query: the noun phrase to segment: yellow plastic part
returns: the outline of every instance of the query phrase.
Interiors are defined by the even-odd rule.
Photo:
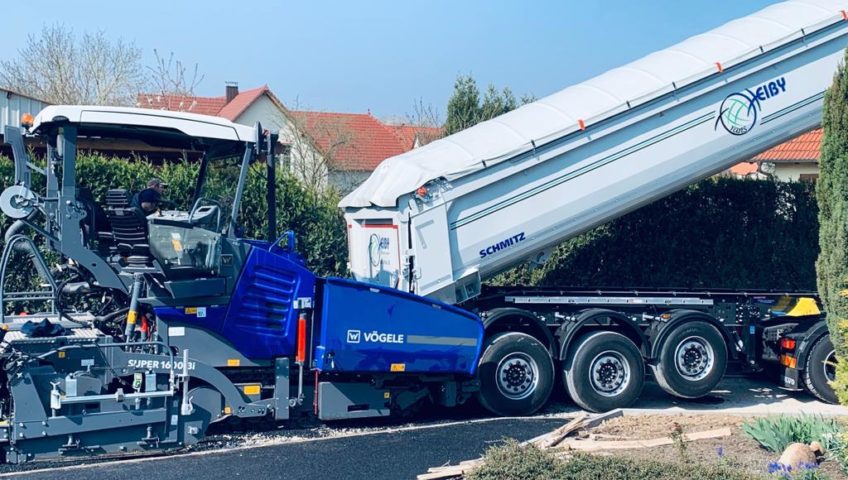
[[[815,299],[810,297],[799,297],[796,303],[790,310],[786,312],[786,316],[796,316],[819,315],[821,312]]]
[[[236,367],[240,366],[240,359],[228,359],[227,362],[227,366]]]
[[[243,386],[243,390],[246,395],[257,395],[261,393],[261,385],[257,384],[253,384],[251,385],[245,385]]]
[[[390,367],[390,371],[393,372],[404,372],[405,370],[405,364],[403,363],[392,363]]]

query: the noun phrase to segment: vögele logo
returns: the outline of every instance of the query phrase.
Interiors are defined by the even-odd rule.
[[[347,333],[347,343],[360,343],[361,337],[361,331],[359,330],[348,330]]]
[[[753,129],[759,118],[763,102],[786,91],[786,81],[783,76],[775,80],[770,81],[758,87],[754,90],[747,89],[743,92],[738,92],[730,94],[722,101],[716,122],[715,129],[721,124],[725,130],[734,135],[744,135]]]

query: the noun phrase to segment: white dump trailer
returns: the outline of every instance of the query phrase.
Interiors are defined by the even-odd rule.
[[[588,229],[608,221],[724,169],[820,124],[822,98],[848,42],[848,23],[844,17],[848,2],[799,0],[780,3],[660,51],[455,134],[384,161],[364,183],[342,200],[349,231],[350,264],[354,277],[458,304],[479,294],[482,280],[523,261],[541,261],[551,247]]]
[[[833,378],[835,357],[817,294],[713,291],[580,291],[563,286],[552,289],[485,286],[486,278],[522,262],[543,262],[549,250],[563,241],[718,172],[819,125],[824,95],[848,43],[848,3],[829,0],[796,0],[779,3],[430,144],[384,161],[369,179],[342,200],[349,236],[350,266],[356,279],[458,304],[481,315],[487,332],[479,372],[482,404],[494,412],[531,411],[542,406],[553,389],[554,369],[560,368],[568,394],[582,408],[600,410],[626,406],[638,398],[648,370],[664,390],[683,399],[706,396],[729,368],[748,373],[761,371],[767,362],[778,363],[780,386],[792,390],[804,389],[825,401],[837,399],[827,382]]]

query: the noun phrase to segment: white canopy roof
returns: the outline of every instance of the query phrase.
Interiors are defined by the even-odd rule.
[[[43,125],[50,124],[58,118],[72,123],[125,125],[178,130],[187,135],[194,137],[238,141],[255,141],[255,128],[234,123],[224,118],[183,112],[125,107],[63,105],[47,106],[35,117],[32,130],[36,131]]]
[[[505,114],[419,148],[383,161],[368,179],[340,202],[340,207],[395,206],[398,198],[439,177],[454,179],[530,150],[532,141],[539,145],[579,129],[578,123],[581,119],[588,125],[624,110],[627,101],[632,107],[671,91],[673,81],[677,88],[715,73],[719,62],[724,68],[760,53],[760,46],[766,51],[799,36],[803,27],[807,34],[825,25],[842,19],[842,10],[848,8],[848,3],[834,0],[792,0],[770,6],[749,16],[734,20],[709,32],[694,36],[680,43],[599,75]]]

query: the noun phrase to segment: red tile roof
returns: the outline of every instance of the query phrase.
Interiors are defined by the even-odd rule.
[[[823,130],[819,128],[803,134],[755,156],[751,161],[791,162],[818,162],[820,159],[820,150],[823,134]]]
[[[441,136],[442,130],[438,128],[405,125],[397,126],[384,124],[369,114],[358,114],[300,111],[288,111],[279,99],[270,90],[266,84],[260,87],[241,92],[227,104],[225,96],[208,97],[150,94],[137,94],[138,107],[181,111],[223,117],[235,122],[261,95],[266,95],[284,112],[300,124],[299,126],[311,140],[313,145],[325,155],[331,154],[335,169],[352,171],[371,171],[386,158],[411,150],[415,145],[416,135],[423,145]]]
[[[142,108],[161,109],[175,111],[181,111],[222,117],[234,122],[251,105],[264,94],[266,95],[283,110],[285,109],[281,102],[275,97],[266,84],[260,87],[240,92],[228,104],[225,96],[215,97],[207,97],[152,94],[143,93],[137,95],[137,105]]]
[[[411,125],[386,125],[401,141],[404,146],[410,149],[415,146],[416,137],[422,146],[434,140],[442,137],[444,132],[442,128]]]
[[[302,111],[292,111],[291,113],[298,123],[300,128],[313,140],[318,149],[325,153],[329,153],[336,169],[352,171],[371,171],[385,159],[412,149],[412,142],[406,143],[393,130],[390,126],[385,125],[369,114],[358,114]]]
[[[227,102],[225,96],[217,97],[205,97],[174,95],[151,94],[141,93],[137,95],[137,107],[162,110],[181,111],[215,116]]]
[[[730,168],[730,172],[735,175],[741,176],[745,176],[751,174],[757,173],[759,169],[759,164],[752,162],[742,162]]]
[[[759,162],[766,161],[777,163],[819,163],[821,152],[821,144],[823,136],[823,130],[819,128],[800,135],[757,155],[747,162],[740,163],[730,168],[730,173],[741,176],[749,175],[758,171]]]

